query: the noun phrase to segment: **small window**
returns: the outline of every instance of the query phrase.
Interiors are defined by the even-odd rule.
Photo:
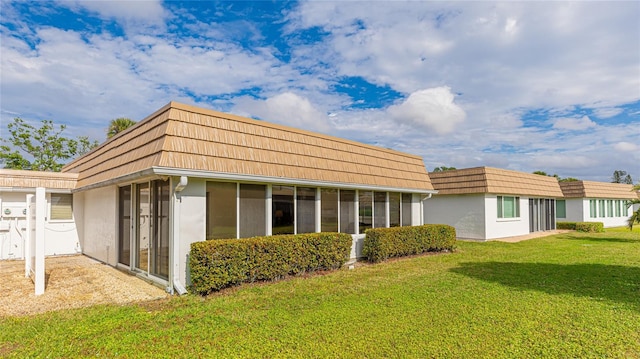
[[[556,217],[559,218],[566,218],[566,201],[564,200],[557,200],[556,203]]]
[[[597,204],[596,200],[590,200],[590,217],[592,218],[596,218],[597,216]]]
[[[72,194],[58,194],[52,193],[51,197],[50,220],[73,220],[73,201]]]
[[[605,208],[606,201],[604,200],[600,200],[598,201],[599,207],[599,216],[600,218],[604,218],[606,213],[605,212]]]
[[[519,197],[505,196],[497,196],[497,218],[519,218],[520,216],[519,201]]]

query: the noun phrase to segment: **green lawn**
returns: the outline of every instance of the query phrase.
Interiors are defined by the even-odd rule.
[[[516,243],[460,243],[455,253],[414,257],[327,274],[257,285],[247,285],[205,298],[187,296],[154,303],[121,307],[105,306],[51,313],[25,318],[0,319],[0,357],[208,357],[397,358],[415,357],[470,358],[640,358],[640,229],[639,225],[634,232],[618,229],[596,234],[572,233]]]

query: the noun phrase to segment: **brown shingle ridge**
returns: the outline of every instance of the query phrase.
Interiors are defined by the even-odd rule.
[[[254,119],[228,113],[198,107],[177,102],[172,101],[166,106],[169,107],[195,113],[208,115],[251,124],[256,126],[260,126],[303,135],[344,143],[353,146],[371,149],[381,152],[385,152],[403,156],[422,160],[421,156],[386,148],[380,147],[338,137],[322,134],[320,133],[278,124],[266,121]]]
[[[414,155],[335,137],[174,102],[170,103],[127,130],[113,137],[86,155],[73,161],[64,167],[62,171],[79,173],[79,187],[92,186],[153,168],[171,168],[219,173],[243,174],[268,178],[291,178],[303,181],[318,181],[353,184],[434,191],[421,157]]]
[[[556,178],[527,173],[518,171],[483,166],[442,172],[431,172],[429,173],[433,186],[441,195],[454,194],[475,194],[486,193],[501,194],[522,195],[559,198],[563,196]]]
[[[638,194],[633,191],[633,185],[629,184],[625,184],[602,182],[582,180],[581,181],[565,182],[561,182],[560,185],[565,197],[570,198],[597,198],[620,199],[627,199],[632,200],[638,198]]]
[[[78,175],[74,173],[48,172],[44,171],[19,170],[8,169],[0,169],[0,187],[17,188],[30,188],[43,187],[51,189],[66,189],[71,190],[76,187]]]

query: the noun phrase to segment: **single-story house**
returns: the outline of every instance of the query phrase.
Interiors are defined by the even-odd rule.
[[[555,214],[555,200],[564,197],[556,178],[490,167],[471,168],[429,173],[431,181],[438,194],[424,203],[424,222],[433,224],[440,223],[455,227],[458,238],[484,240],[523,235],[533,232],[556,229]]]
[[[625,226],[629,217],[631,216],[632,208],[627,202],[638,199],[638,193],[633,190],[633,186],[629,184],[612,183],[588,181],[574,181],[572,182],[561,182],[560,186],[563,192],[565,199],[557,201],[557,215],[558,221],[581,222],[601,222],[607,227]]]
[[[132,127],[110,139],[89,153],[69,163],[62,169],[63,175],[78,178],[73,189],[74,219],[82,253],[165,286],[168,291],[182,292],[189,283],[187,261],[191,243],[216,238],[240,238],[264,235],[332,231],[353,234],[352,258],[359,256],[365,228],[423,225],[423,200],[435,192],[421,157],[325,135],[177,103],[171,102]]]
[[[44,254],[49,255],[74,254],[81,253],[80,241],[75,220],[80,214],[81,209],[78,205],[74,205],[72,191],[76,187],[77,174],[0,169],[0,260],[11,259],[17,259],[21,260],[25,258],[25,242],[27,225],[28,209],[26,199],[28,195],[35,195],[37,187],[41,187],[46,189],[45,199],[46,203],[46,212],[44,220],[44,234],[47,239],[45,243]]]

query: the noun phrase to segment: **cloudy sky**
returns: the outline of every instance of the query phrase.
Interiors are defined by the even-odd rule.
[[[611,2],[540,2],[322,1],[306,2],[258,1],[189,2],[173,1],[0,1],[0,115],[2,136],[6,138],[6,126],[15,116],[36,123],[45,118],[67,126],[70,136],[85,135],[103,141],[109,121],[120,116],[140,120],[172,100],[319,132],[420,155],[429,170],[439,166],[463,168],[483,165],[529,172],[541,170],[564,177],[609,181],[614,170],[624,170],[640,181],[640,1]]]

